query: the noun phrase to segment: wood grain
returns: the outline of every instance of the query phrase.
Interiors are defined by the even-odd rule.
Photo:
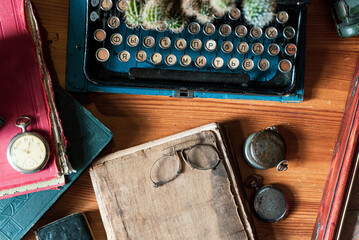
[[[287,104],[274,102],[206,99],[178,99],[168,97],[89,93],[85,94],[73,94],[82,104],[106,125],[114,134],[114,139],[104,151],[102,155],[133,146],[152,140],[212,122],[221,122],[228,128],[243,178],[254,173],[263,175],[265,184],[274,184],[282,188],[289,198],[290,212],[286,219],[281,222],[272,224],[262,222],[255,217],[255,225],[259,240],[297,240],[310,239],[312,233],[340,124],[349,87],[359,53],[359,37],[343,39],[337,36],[331,14],[325,0],[315,0],[309,5],[308,11],[305,86],[303,103]],[[68,0],[33,0],[43,37],[47,62],[53,79],[65,87],[66,50],[68,15]],[[242,143],[250,134],[273,125],[279,125],[280,132],[287,142],[288,150],[289,170],[279,173],[273,169],[261,171],[249,167],[244,161],[242,155]],[[88,173],[86,172],[40,220],[33,229],[75,212],[84,212],[88,218],[97,239],[106,239],[97,204]],[[36,239],[31,230],[24,239]],[[252,200],[253,190],[247,190],[248,200]]]

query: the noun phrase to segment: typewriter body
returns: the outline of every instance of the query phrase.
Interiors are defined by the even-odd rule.
[[[133,27],[126,23],[126,9],[128,5],[126,0],[87,0],[83,15],[86,20],[76,21],[80,12],[74,13],[74,8],[82,3],[70,3],[70,16],[67,79],[66,88],[71,91],[97,91],[146,94],[156,94],[174,96],[255,99],[297,102],[302,101],[303,96],[305,40],[306,8],[308,1],[277,0],[277,7],[272,22],[262,28],[248,24],[242,13],[242,1],[236,1],[236,6],[227,13],[219,16],[214,15],[211,22],[201,23],[191,18],[179,32],[169,30],[165,22],[155,29],[148,29],[143,26]],[[82,58],[83,78],[79,78],[73,63],[80,53]],[[81,38],[71,37],[75,31],[81,36],[80,23],[85,23],[84,35],[84,43],[76,44]]]

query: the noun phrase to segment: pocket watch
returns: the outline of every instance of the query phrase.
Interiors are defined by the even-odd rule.
[[[15,121],[16,126],[22,129],[22,132],[15,135],[10,142],[7,148],[7,157],[10,164],[16,171],[27,174],[36,172],[42,169],[46,164],[49,158],[50,150],[48,142],[39,134],[34,132],[30,132],[26,131],[26,127],[30,125],[31,119],[26,116],[22,116]]]

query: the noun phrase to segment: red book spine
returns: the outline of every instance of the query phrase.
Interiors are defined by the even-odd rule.
[[[349,196],[348,189],[353,176],[353,172],[358,153],[359,127],[359,60],[358,60],[353,79],[350,87],[344,112],[338,135],[337,140],[324,189],[312,238],[312,240],[326,240],[337,239],[339,233],[338,232],[343,214],[344,207],[346,200]]]

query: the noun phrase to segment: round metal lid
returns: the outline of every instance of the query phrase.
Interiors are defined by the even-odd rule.
[[[270,129],[266,129],[259,132],[255,135],[251,141],[250,146],[250,150],[255,162],[264,168],[269,168],[276,167],[281,161],[285,159],[286,151],[286,145],[284,140],[282,136],[277,133],[277,132]]]
[[[268,222],[276,222],[283,219],[287,215],[289,207],[287,199],[283,192],[277,187],[271,185],[267,185],[258,190],[255,195],[254,202],[254,208],[257,215],[261,220]]]

